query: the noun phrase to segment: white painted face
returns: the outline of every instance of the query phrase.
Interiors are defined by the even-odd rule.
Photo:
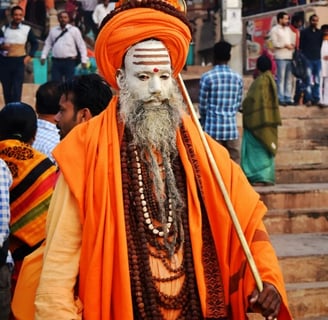
[[[162,42],[155,40],[148,40],[135,45],[128,50],[125,57],[125,70],[119,70],[117,74],[117,82],[120,88],[121,88],[125,85],[133,98],[142,101],[145,106],[153,106],[160,105],[164,100],[169,98],[172,92],[173,82],[170,57],[168,51]]]

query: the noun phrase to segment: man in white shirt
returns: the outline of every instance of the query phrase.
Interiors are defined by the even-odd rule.
[[[88,60],[86,45],[78,28],[69,24],[70,20],[69,13],[66,11],[61,11],[58,15],[59,26],[53,27],[50,31],[48,37],[46,38],[44,47],[41,56],[41,64],[44,64],[49,52],[52,51],[52,58],[51,79],[54,81],[61,81],[72,80],[74,76],[74,70],[77,63],[79,53],[81,58],[82,67],[86,69]]]
[[[92,15],[93,21],[97,24],[98,28],[99,28],[105,16],[111,12],[115,7],[115,2],[110,2],[110,0],[103,0],[102,3],[98,4],[95,9]]]
[[[293,99],[292,84],[293,81],[291,69],[291,63],[294,50],[295,46],[295,38],[289,26],[289,15],[285,12],[279,12],[277,15],[277,25],[274,26],[271,31],[271,36],[272,42],[274,49],[274,57],[276,62],[277,68],[277,82],[278,90],[279,104],[285,106],[290,105],[294,105]]]

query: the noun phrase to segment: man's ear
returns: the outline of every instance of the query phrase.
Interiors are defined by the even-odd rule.
[[[93,117],[91,112],[89,108],[84,108],[80,110],[79,111],[79,115],[78,119],[79,121],[77,122],[81,123],[89,120]]]
[[[125,78],[125,75],[124,70],[120,69],[119,68],[116,72],[116,81],[119,88],[120,89],[124,88],[123,87],[123,83]]]

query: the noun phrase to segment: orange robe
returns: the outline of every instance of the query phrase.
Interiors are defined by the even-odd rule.
[[[79,297],[83,304],[83,320],[133,319],[133,313],[130,288],[129,267],[122,193],[122,184],[120,162],[120,140],[122,133],[117,124],[116,115],[117,97],[114,97],[108,107],[103,113],[84,124],[76,127],[55,149],[54,156],[78,205],[82,230],[82,241],[79,272]],[[248,297],[255,288],[255,284],[227,210],[222,194],[212,173],[199,134],[189,116],[185,115],[182,122],[191,138],[191,145],[187,148],[192,148],[197,159],[201,190],[212,233],[221,270],[226,304],[231,312],[230,319],[241,320],[246,319],[246,311],[248,307]],[[287,299],[281,272],[273,249],[269,241],[262,219],[266,211],[264,204],[260,201],[259,196],[249,184],[240,167],[230,160],[227,151],[209,137],[207,137],[210,146],[246,238],[263,281],[273,284],[278,290],[283,300],[278,320],[287,320],[292,319],[287,306]],[[204,317],[208,317],[208,293],[204,279],[202,260],[202,220],[195,175],[180,132],[177,132],[177,145],[186,175],[190,232],[196,277],[202,310]],[[51,292],[56,292],[56,281],[52,288],[48,288],[41,276],[41,284]],[[44,303],[49,297],[38,296],[36,302]],[[65,243],[62,250],[66,250],[70,243]],[[51,310],[51,302],[47,301],[47,308]],[[61,319],[58,307],[55,314]]]

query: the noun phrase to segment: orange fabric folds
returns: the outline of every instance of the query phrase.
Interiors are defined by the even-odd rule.
[[[167,48],[170,54],[172,64],[174,67],[173,73],[175,78],[185,65],[185,63],[191,39],[190,31],[187,25],[177,18],[168,14],[157,10],[145,8],[136,8],[120,12],[110,20],[106,24],[101,30],[97,38],[95,49],[95,55],[99,71],[114,89],[118,89],[116,82],[116,70],[121,68],[123,57],[127,50],[133,45],[143,40],[151,38],[161,40]]]
[[[43,257],[45,242],[43,242],[42,245],[35,250],[30,254],[24,258],[20,271],[16,287],[14,293],[11,306],[14,317],[15,320],[30,320],[34,319],[35,309],[34,304],[35,294],[39,281],[42,268]]]
[[[120,149],[120,129],[116,121],[117,97],[113,97],[109,106],[103,113],[84,124],[78,126],[55,148],[54,155],[71,190],[79,205],[81,221],[83,228],[79,281],[79,296],[84,306],[83,319],[88,320],[133,319],[133,312],[130,288],[130,281],[121,176]],[[210,292],[205,281],[202,254],[202,213],[199,195],[201,192],[212,232],[222,276],[226,306],[231,313],[228,319],[245,320],[248,304],[247,297],[256,286],[245,262],[245,257],[233,227],[221,192],[210,168],[202,142],[195,126],[189,116],[184,116],[183,123],[189,138],[187,144],[179,131],[177,137],[179,154],[187,177],[188,211],[193,254],[198,288],[204,317],[210,317]],[[266,210],[258,195],[250,186],[240,168],[229,159],[228,152],[208,137],[216,161],[250,247],[253,253],[263,281],[271,282],[281,292],[283,303],[278,320],[290,320],[286,295],[279,266],[261,219]],[[195,158],[190,158],[193,153]]]

